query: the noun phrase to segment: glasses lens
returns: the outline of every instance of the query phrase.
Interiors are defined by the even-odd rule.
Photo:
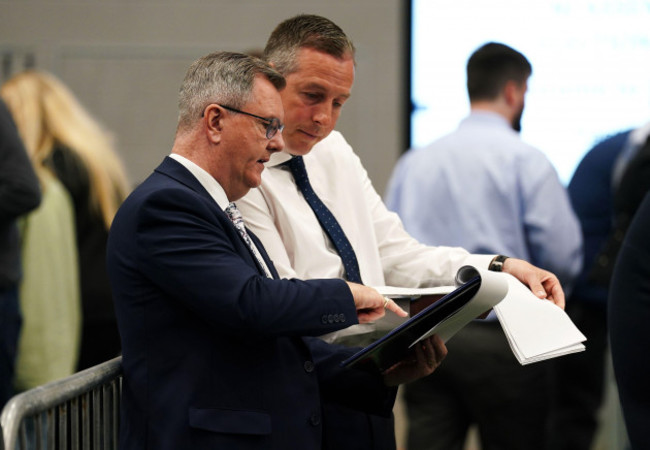
[[[266,131],[266,135],[267,139],[271,139],[276,135],[278,131],[283,131],[281,130],[285,127],[284,126],[280,124],[279,120],[277,118],[273,118],[267,126]]]

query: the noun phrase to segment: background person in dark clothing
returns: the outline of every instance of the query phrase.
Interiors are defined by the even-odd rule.
[[[63,184],[72,197],[74,208],[82,305],[82,335],[78,371],[119,355],[120,343],[105,263],[108,230],[115,212],[130,189],[123,166],[113,146],[109,135],[83,107],[65,85],[51,74],[42,71],[28,70],[14,76],[3,85],[2,92],[12,110],[26,146],[32,156],[35,166],[48,168]]]
[[[0,409],[12,395],[12,387],[16,349],[21,323],[18,301],[18,284],[21,272],[19,235],[15,219],[39,206],[41,196],[38,180],[19,136],[12,118],[4,103],[0,99]]]
[[[647,386],[650,375],[650,363],[647,357],[648,342],[647,328],[650,317],[650,239],[648,233],[650,226],[650,195],[646,195],[629,226],[614,268],[608,305],[608,328],[610,335],[612,358],[622,409],[630,444],[632,449],[650,449],[650,435],[647,426],[650,421],[650,391]]]

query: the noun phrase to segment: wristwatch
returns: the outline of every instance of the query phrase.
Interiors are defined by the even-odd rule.
[[[503,269],[503,265],[506,259],[508,259],[508,256],[502,255],[496,255],[492,260],[489,265],[488,270],[497,272],[501,272]]]

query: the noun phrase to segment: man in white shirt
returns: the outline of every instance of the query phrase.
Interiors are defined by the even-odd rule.
[[[322,450],[322,406],[325,402],[390,416],[397,385],[432,373],[447,352],[439,337],[417,346],[415,360],[409,357],[380,374],[345,370],[339,365],[356,350],[328,344],[312,336],[383,317],[385,309],[403,315],[407,314],[371,288],[340,280],[280,280],[260,241],[242,225],[235,201],[260,182],[260,175],[270,154],[282,149],[283,109],[279,92],[285,85],[284,78],[261,61],[242,54],[217,51],[198,59],[189,68],[180,89],[178,125],[171,154],[124,200],[113,221],[107,245],[107,264],[123,348],[124,389],[122,397],[120,449],[193,450],[216,449]]]
[[[294,156],[302,157],[314,191],[335,218],[354,252],[361,281],[368,285],[391,285],[405,287],[423,287],[452,284],[457,269],[466,264],[506,271],[519,279],[541,298],[545,297],[564,307],[564,294],[556,276],[522,260],[498,258],[493,255],[472,255],[460,248],[424,246],[405,232],[397,215],[388,211],[372,185],[359,159],[340,133],[333,131],[344,103],[350,97],[354,76],[354,45],[339,27],[326,18],[310,15],[299,15],[279,24],[269,38],[264,53],[265,58],[286,78],[287,86],[281,93],[285,116],[285,151],[272,155],[262,176],[262,184],[238,202],[248,227],[261,239],[281,277],[306,279],[336,277],[350,279],[350,274],[330,237],[295,182],[293,173],[286,163]],[[387,430],[386,424],[344,416],[344,411],[337,410],[337,423],[324,424],[325,441],[328,447],[351,448],[344,439],[346,431],[353,427],[360,436],[359,427],[369,427],[367,439],[358,439],[358,448],[395,448],[394,434],[391,441],[381,430]],[[373,324],[349,328],[328,338],[340,343],[359,345],[372,338]]]

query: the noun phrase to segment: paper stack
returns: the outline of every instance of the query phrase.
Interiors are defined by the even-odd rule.
[[[430,329],[415,342],[435,333],[440,335],[444,341],[448,340],[467,323],[476,317],[476,310],[492,306],[503,329],[512,350],[519,362],[523,365],[585,350],[584,342],[586,338],[562,309],[550,301],[539,299],[524,285],[511,275],[465,266],[458,271],[457,286],[462,285],[469,277],[479,275],[481,279],[481,287],[476,299]],[[452,286],[418,289],[399,288],[382,286],[377,288],[383,295],[391,297],[408,297],[412,298],[435,294],[446,294],[457,288]]]
[[[587,339],[579,330],[563,310],[550,301],[539,299],[524,285],[511,275],[503,273],[508,282],[508,292],[504,299],[494,307],[496,313],[513,352],[521,364],[527,364],[551,358],[585,350],[583,343]]]

